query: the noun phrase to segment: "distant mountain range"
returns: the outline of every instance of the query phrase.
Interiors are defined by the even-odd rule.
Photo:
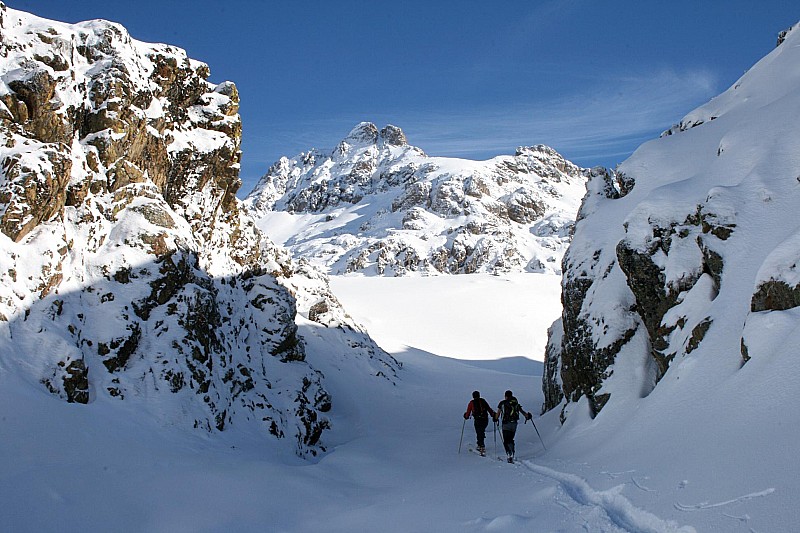
[[[244,201],[264,231],[289,249],[295,258],[303,257],[335,274],[357,272],[369,275],[398,276],[413,274],[459,274],[479,272],[499,273],[518,271],[560,273],[562,256],[570,241],[573,223],[591,171],[577,167],[546,146],[520,147],[515,155],[480,161],[428,156],[419,148],[409,145],[401,129],[391,125],[380,129],[366,121],[356,126],[332,151],[309,150],[290,159],[285,157],[272,166]]]

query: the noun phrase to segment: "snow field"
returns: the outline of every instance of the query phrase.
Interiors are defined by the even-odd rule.
[[[334,292],[345,304],[346,309],[360,320],[383,348],[391,351],[410,346],[442,356],[470,360],[478,360],[520,357],[543,362],[548,328],[561,314],[560,298],[561,278],[555,275],[518,273],[499,276],[480,274],[453,276],[388,278],[352,276],[331,276],[331,285]],[[531,388],[541,388],[535,384]]]
[[[495,350],[467,361],[444,357],[413,347],[397,348],[391,352],[404,366],[395,385],[354,371],[346,348],[324,326],[301,320],[300,332],[307,341],[309,362],[324,372],[326,386],[333,397],[332,430],[324,436],[330,451],[313,463],[294,457],[286,443],[234,427],[218,435],[184,431],[113,402],[96,401],[86,406],[67,404],[0,374],[0,531],[239,532],[371,531],[428,532],[557,531],[561,532],[690,531],[638,507],[634,497],[643,491],[629,482],[609,493],[598,465],[584,465],[567,456],[558,458],[558,419],[551,414],[535,420],[549,451],[545,453],[531,424],[520,424],[516,438],[518,464],[495,460],[495,433],[488,431],[486,459],[468,451],[475,439],[472,423],[461,418],[473,389],[479,389],[494,408],[510,387],[526,409],[538,414],[541,403],[541,363],[520,357],[501,359],[496,355],[517,353],[515,334],[495,336]],[[416,308],[419,323],[434,324],[450,355],[464,349],[464,342],[437,310],[446,310],[450,284],[464,276],[407,280],[400,286],[383,277],[376,285],[357,278],[339,294],[346,307],[380,291],[408,294],[424,289],[432,304]],[[397,330],[387,327],[394,315],[410,312],[399,305],[382,307],[388,316],[371,315],[375,324],[383,324],[384,338],[407,346],[421,343],[413,324],[396,321]],[[488,322],[511,330],[508,319],[485,301],[508,296],[502,291],[489,291],[484,303],[462,313],[474,323]],[[465,284],[479,292],[502,280],[476,278]],[[522,293],[528,276],[512,281]],[[501,439],[497,434],[497,455],[503,455]],[[687,515],[668,505],[668,510],[682,518]],[[457,453],[462,427],[464,431],[461,454]],[[481,301],[474,295],[464,301]]]

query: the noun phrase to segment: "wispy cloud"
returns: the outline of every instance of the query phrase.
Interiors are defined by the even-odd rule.
[[[587,80],[573,91],[553,99],[513,104],[501,107],[485,107],[455,114],[428,114],[414,118],[406,129],[411,141],[432,154],[467,156],[478,154],[486,156],[512,150],[518,145],[549,144],[569,157],[585,163],[596,157],[598,164],[605,163],[617,156],[626,156],[642,142],[669,127],[698,105],[706,101],[717,92],[716,77],[705,71],[679,73],[674,71],[663,70],[635,75],[597,77]]]
[[[263,138],[249,134],[248,169],[242,169],[245,181],[257,179],[280,155],[293,155],[311,148],[333,148],[357,122],[367,120],[382,124],[391,123],[402,128],[412,144],[432,155],[482,159],[513,152],[518,145],[548,144],[576,163],[586,166],[600,165],[611,166],[625,159],[641,144],[677,122],[687,113],[719,92],[717,76],[708,71],[661,70],[622,74],[589,74],[573,83],[573,90],[548,99],[517,102],[491,102],[466,109],[446,110],[420,110],[395,114],[378,113],[362,116],[350,113],[335,113],[322,117],[269,126]]]

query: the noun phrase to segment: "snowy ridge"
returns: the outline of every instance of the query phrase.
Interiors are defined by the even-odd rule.
[[[296,320],[327,327],[324,334],[356,360],[351,369],[393,382],[398,365],[348,317],[328,288],[326,276],[304,264],[295,264],[259,230],[237,201],[241,125],[235,84],[208,82],[209,66],[188,58],[182,49],[134,40],[122,26],[102,20],[66,25],[10,9],[0,2],[0,163],[0,372],[12,374],[40,391],[71,403],[114,406],[122,412],[131,402],[169,426],[218,432],[232,427],[250,428],[268,439],[278,438],[298,454],[312,456],[325,449],[323,434],[331,425],[325,414],[333,407],[322,373],[308,363]]]
[[[764,82],[764,69],[779,69],[779,65],[769,66],[774,62],[781,63],[787,59],[780,59],[785,54],[791,54],[796,53],[788,50],[794,46],[791,41],[786,47],[782,46],[787,39],[796,39],[797,25],[781,33],[778,45],[775,51],[760,62],[758,68],[747,72],[726,91],[689,113],[677,124],[663,133],[662,137],[680,133],[692,128],[714,121],[730,113],[737,115],[745,101],[749,101],[747,106],[753,108],[764,105],[770,105],[791,96],[796,79],[794,74],[790,71],[784,72],[780,79],[780,83],[769,84]]]
[[[304,257],[336,274],[356,272],[372,275],[399,276],[415,273],[532,272],[558,273],[580,199],[584,195],[587,171],[580,169],[546,146],[520,147],[515,156],[501,156],[484,162],[427,156],[421,149],[409,145],[401,129],[390,125],[379,130],[373,123],[359,123],[331,153],[315,150],[276,162],[245,200],[266,233],[285,245],[295,257]]]

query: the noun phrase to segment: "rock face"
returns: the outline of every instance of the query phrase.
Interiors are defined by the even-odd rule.
[[[343,312],[322,275],[295,263],[258,230],[237,199],[241,127],[236,86],[228,82],[216,85],[208,81],[209,68],[175,47],[137,42],[119,25],[99,20],[67,26],[13,10],[0,3],[0,281],[0,366],[70,402],[118,401],[137,402],[170,423],[216,431],[238,424],[256,424],[267,434],[291,440],[301,456],[324,450],[323,431],[330,426],[323,414],[332,407],[321,373],[305,362],[305,345],[297,330],[296,315],[308,316],[311,304],[326,306],[327,311],[313,317],[355,340],[353,354],[369,358],[375,372],[391,378],[397,366]]]
[[[682,385],[692,381],[686,373],[698,365],[714,365],[719,373],[734,372],[754,357],[768,357],[773,346],[798,325],[796,314],[800,299],[800,277],[797,273],[799,235],[800,165],[796,157],[800,128],[784,119],[800,109],[800,47],[800,32],[783,32],[780,46],[755,66],[729,90],[693,112],[655,141],[645,144],[615,172],[595,172],[588,183],[588,192],[579,212],[573,241],[564,259],[563,316],[551,329],[544,375],[545,410],[561,408],[562,421],[583,401],[593,416],[616,402],[648,396],[665,380]]]
[[[301,229],[284,243],[294,255],[306,257],[336,274],[355,272],[384,275],[527,271],[559,273],[561,257],[569,241],[575,213],[585,189],[585,172],[546,146],[519,148],[515,156],[503,156],[484,162],[430,157],[408,143],[402,130],[390,125],[379,130],[373,123],[361,123],[330,153],[313,150],[290,159],[283,158],[271,167],[245,201],[269,234],[272,222],[288,213],[296,215]]]

